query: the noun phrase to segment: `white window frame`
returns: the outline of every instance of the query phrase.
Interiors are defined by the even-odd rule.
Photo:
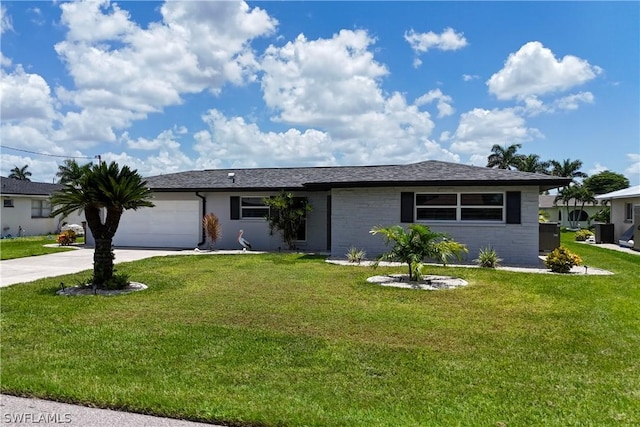
[[[625,204],[624,222],[632,222],[633,220],[633,203],[627,202]]]
[[[414,198],[414,218],[416,218],[416,222],[433,223],[479,224],[506,224],[506,193],[503,191],[470,191],[468,192],[425,192],[415,193]],[[473,194],[482,194],[501,195],[502,199],[502,206],[482,205],[462,205],[462,195],[471,195]],[[481,208],[494,209],[501,209],[501,220],[466,219],[462,219],[462,213],[463,209],[483,209]],[[440,208],[455,209],[456,213],[455,218],[450,220],[444,219],[437,220],[433,219],[419,219],[418,210],[430,208],[436,209]],[[452,195],[456,195],[456,205],[418,205],[418,196],[423,195]]]
[[[31,199],[31,218],[48,218],[52,210],[51,203],[47,200],[35,199]],[[34,206],[35,201],[35,204],[40,206]],[[33,213],[35,209],[35,214]]]
[[[265,216],[269,215],[270,209],[267,205],[263,203],[264,196],[240,196],[240,220],[265,220]],[[263,205],[249,206],[244,206],[242,202],[246,199],[259,199]],[[245,216],[245,211],[249,212],[250,211],[257,211],[260,210],[266,210],[266,214],[258,216]]]

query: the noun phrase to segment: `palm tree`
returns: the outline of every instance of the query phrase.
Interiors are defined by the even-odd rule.
[[[520,159],[524,156],[515,154],[520,147],[521,149],[521,144],[514,144],[508,147],[504,147],[497,144],[494,144],[491,150],[492,153],[488,157],[487,167],[503,169],[508,169],[517,168],[520,161]]]
[[[577,229],[581,213],[584,209],[585,204],[590,203],[595,205],[597,202],[594,196],[594,193],[585,186],[581,184],[574,184],[561,189],[555,198],[554,203],[561,201],[564,206],[565,206],[570,228]],[[573,217],[571,214],[570,205],[573,201]],[[580,208],[578,211],[578,204],[580,204]]]
[[[8,178],[26,181],[30,181],[29,177],[33,174],[27,170],[29,166],[28,165],[24,165],[21,169],[17,166],[16,166],[12,169],[11,170],[9,175]]]
[[[519,171],[535,173],[549,174],[550,161],[541,161],[539,155],[535,154],[529,154],[529,155],[521,157],[517,165],[517,168]]]
[[[394,246],[391,250],[381,256],[379,260],[389,260],[407,263],[409,268],[409,281],[420,280],[422,276],[422,263],[425,258],[436,259],[445,264],[452,258],[462,259],[462,254],[468,252],[466,246],[458,242],[449,239],[449,236],[445,233],[432,232],[429,227],[421,224],[410,224],[407,232],[400,224],[388,227],[376,226],[370,230],[371,235],[380,234],[384,237],[386,245],[393,241]]]
[[[116,162],[110,164],[102,163],[88,167],[82,175],[74,182],[70,181],[64,184],[63,188],[52,195],[51,202],[56,209],[50,215],[55,216],[61,214],[66,215],[72,212],[84,210],[86,219],[95,241],[93,285],[101,288],[108,287],[113,275],[113,265],[114,255],[112,251],[112,240],[117,230],[122,215],[125,210],[155,206],[149,200],[152,194],[136,170],[132,170],[127,166],[119,167]]]
[[[84,174],[92,168],[90,163],[85,164],[81,166],[73,159],[65,159],[62,165],[59,165],[56,175],[59,179],[59,184],[71,184],[75,185]]]
[[[571,178],[575,181],[575,178],[585,178],[589,175],[579,170],[582,166],[582,161],[578,160],[571,161],[570,159],[566,159],[561,163],[552,159],[550,162],[552,168],[551,171],[551,175],[555,176]]]

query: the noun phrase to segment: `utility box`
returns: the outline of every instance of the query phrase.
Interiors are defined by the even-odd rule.
[[[560,246],[560,223],[539,223],[539,252],[551,252],[556,248]]]
[[[599,244],[602,243],[615,243],[614,236],[614,224],[595,224],[595,242]]]
[[[640,252],[640,205],[635,205],[633,209],[634,221],[633,226],[634,224],[634,234],[633,238],[634,240],[634,244],[633,249]]]

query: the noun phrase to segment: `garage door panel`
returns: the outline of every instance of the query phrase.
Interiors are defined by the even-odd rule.
[[[151,208],[143,208],[136,211],[126,211],[123,215],[117,232],[113,241],[114,246],[128,246],[174,248],[188,248],[195,247],[201,238],[200,206],[198,201],[182,201],[154,201],[155,207]]]

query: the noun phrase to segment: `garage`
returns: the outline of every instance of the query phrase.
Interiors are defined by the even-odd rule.
[[[150,208],[142,208],[136,211],[130,210],[125,211],[122,217],[117,231],[113,239],[113,246],[118,247],[142,247],[165,248],[195,248],[201,239],[201,234],[200,204],[198,200],[152,200],[156,207]]]

